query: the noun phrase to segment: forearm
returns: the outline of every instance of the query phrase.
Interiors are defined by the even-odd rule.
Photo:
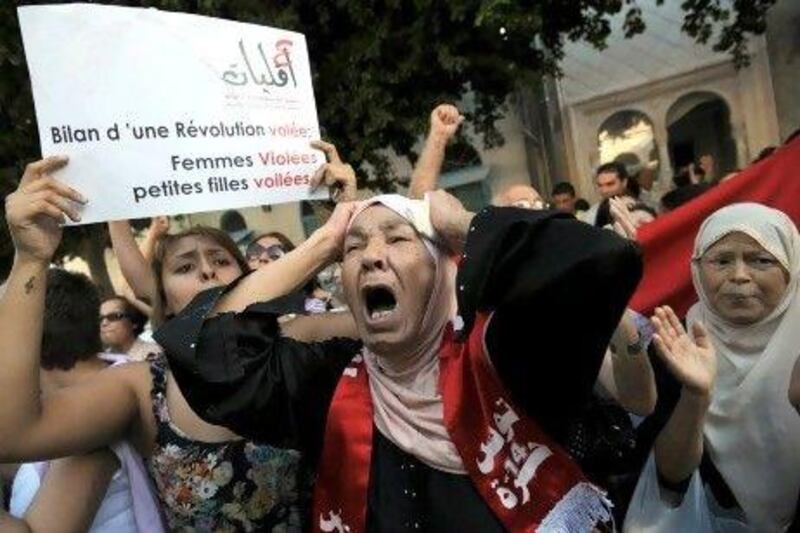
[[[710,400],[707,396],[698,396],[683,388],[680,398],[669,420],[656,439],[655,448],[655,458],[659,473],[669,482],[677,484],[690,477],[701,462],[703,451],[703,424]]]
[[[653,371],[648,355],[644,350],[638,353],[611,355],[614,382],[617,394],[616,401],[624,408],[634,414],[641,416],[648,416],[653,412],[657,399],[657,393]]]
[[[148,317],[152,316],[153,311],[152,307],[148,305],[142,301],[134,297],[129,299],[131,304],[138,310],[142,313]]]
[[[437,135],[429,135],[426,139],[423,149],[412,174],[409,189],[409,197],[417,199],[421,198],[428,192],[436,189],[438,180],[444,160],[447,143],[447,138]]]
[[[142,244],[140,248],[141,253],[145,261],[149,265],[152,261],[157,241],[158,241],[158,237],[154,232],[148,231]]]
[[[213,313],[240,312],[253,303],[268,301],[288,294],[300,288],[319,271],[330,263],[336,252],[336,242],[325,230],[318,230],[294,250],[284,256],[278,261],[274,261],[262,266],[240,281],[235,287],[220,298],[213,309]]]
[[[305,343],[320,342],[334,338],[346,338],[357,339],[358,335],[352,313],[348,312],[329,312],[321,314],[306,316],[299,316],[281,324],[281,333],[285,336]]]
[[[153,301],[156,293],[155,280],[149,263],[138,246],[133,236],[128,220],[108,222],[113,250],[117,258],[123,275],[136,296],[147,298]]]
[[[107,449],[102,449],[86,455],[69,457],[50,462],[50,467],[34,499],[24,515],[25,523],[36,533],[77,533],[89,530],[104,499],[113,475],[119,469],[120,464],[113,452]]]
[[[10,443],[16,441],[27,425],[36,419],[41,411],[39,381],[40,352],[43,324],[43,317],[48,264],[44,262],[22,259],[16,256],[4,293],[0,299],[0,365],[4,369],[0,374],[0,442]]]

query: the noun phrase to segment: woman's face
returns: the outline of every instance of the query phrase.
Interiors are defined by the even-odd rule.
[[[251,269],[255,270],[261,266],[277,259],[286,254],[286,251],[281,243],[277,238],[270,236],[266,236],[253,243],[249,246],[246,254],[246,258]]]
[[[418,337],[419,331],[433,287],[435,278],[435,264],[421,239],[413,227],[404,219],[388,208],[378,205],[367,208],[355,219],[345,238],[342,274],[345,298],[353,313],[361,339],[374,352],[389,355],[404,352],[412,348]]]
[[[700,274],[702,285],[714,311],[729,322],[741,325],[753,324],[768,316],[779,304],[787,288],[789,276],[777,259],[746,234],[736,231],[724,237],[707,250],[700,260]]]
[[[126,314],[125,306],[123,302],[113,298],[102,303],[100,309],[100,328],[101,340],[104,347],[109,348],[121,348],[133,342],[136,337],[131,320]]]
[[[198,236],[186,236],[171,245],[166,255],[162,271],[162,279],[165,296],[165,308],[168,314],[180,313],[198,293],[208,289],[229,284],[242,274],[242,270],[230,252],[208,237]]]

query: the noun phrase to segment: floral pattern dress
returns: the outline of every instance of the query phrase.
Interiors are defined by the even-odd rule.
[[[171,421],[166,402],[167,373],[164,358],[151,361],[151,371],[153,379],[152,402],[158,429],[156,447],[148,462],[148,468],[155,484],[169,530],[181,532],[208,531],[220,532],[253,531],[294,532],[303,530],[301,505],[308,502],[310,487],[303,469],[299,452],[255,444],[250,441],[238,440],[219,443],[208,443],[190,439]]]

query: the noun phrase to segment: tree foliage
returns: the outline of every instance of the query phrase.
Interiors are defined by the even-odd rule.
[[[323,2],[311,0],[167,0],[111,1],[103,3],[189,12],[290,29],[304,33],[308,41],[319,117],[323,132],[360,171],[361,186],[390,191],[396,182],[387,158],[390,151],[414,159],[413,146],[424,129],[429,109],[443,101],[471,101],[466,117],[477,137],[489,148],[504,141],[494,125],[505,112],[506,97],[517,87],[537,83],[543,72],[556,74],[566,40],[583,40],[601,49],[611,31],[610,17],[625,10],[624,30],[629,37],[646,30],[636,0],[331,0]],[[14,3],[3,2],[0,8],[0,189],[4,195],[14,188],[24,162],[37,158],[39,151],[31,95]],[[714,49],[731,54],[737,65],[747,64],[747,36],[764,32],[766,11],[776,0],[684,0],[684,31],[701,43],[715,38]],[[62,253],[83,254],[86,241],[100,242],[98,226],[89,226],[67,230]],[[10,257],[10,244],[5,231],[0,244],[0,257]]]

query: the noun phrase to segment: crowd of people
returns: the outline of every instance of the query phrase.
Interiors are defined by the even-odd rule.
[[[557,183],[548,201],[529,185],[506,187],[477,214],[437,186],[446,147],[464,120],[456,106],[437,106],[407,194],[380,195],[357,201],[356,175],[330,143],[314,142],[327,161],[314,176],[313,185],[331,188],[336,205],[319,229],[297,245],[277,231],[244,238],[240,226],[221,229],[199,226],[171,233],[167,217],[155,217],[141,244],[126,221],[108,222],[112,243],[129,291],[103,300],[89,278],[50,265],[66,219],[79,220],[79,205],[96,201],[58,181],[65,157],[50,157],[28,165],[17,190],[6,199],[6,218],[17,252],[0,297],[0,472],[11,485],[0,519],[2,531],[525,531],[779,532],[797,527],[800,477],[800,241],[796,224],[782,211],[754,203],[728,204],[707,218],[697,234],[690,265],[697,302],[683,319],[666,304],[647,318],[629,307],[643,273],[639,229],[715,184],[692,176],[661,199],[616,161],[599,166],[595,179],[601,202],[582,206],[571,183]]]

